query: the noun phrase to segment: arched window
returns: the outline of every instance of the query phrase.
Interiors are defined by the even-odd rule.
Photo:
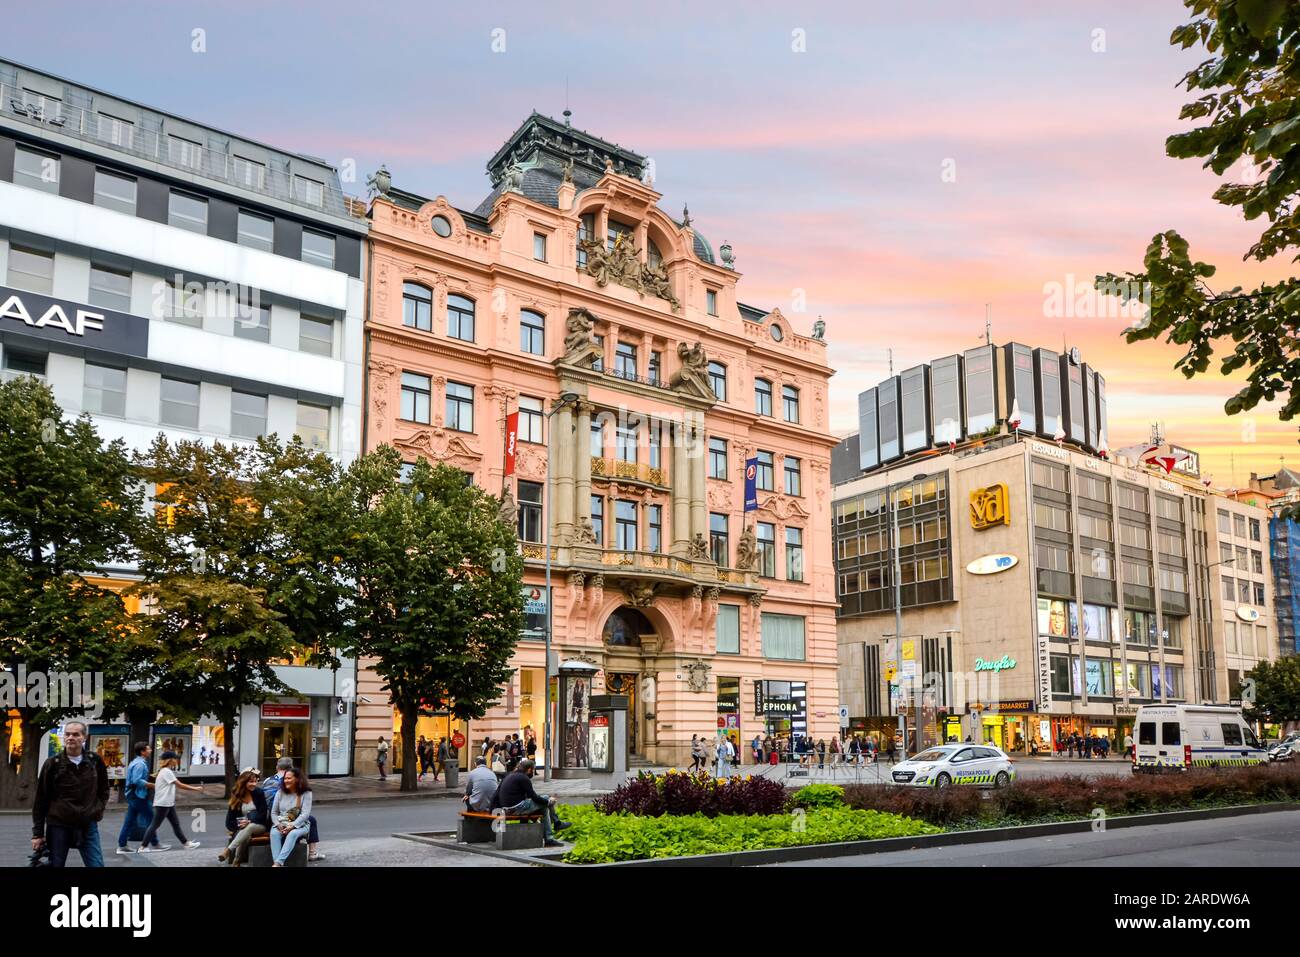
[[[411,282],[403,282],[403,325],[425,331],[431,331],[432,292],[427,287]]]
[[[759,415],[772,416],[773,412],[772,405],[773,398],[772,383],[768,380],[758,377],[755,381],[755,413]]]
[[[724,364],[711,360],[708,364],[708,378],[715,395],[719,401],[725,402],[727,398],[727,370]]]
[[[656,633],[656,629],[641,612],[631,608],[623,607],[614,611],[606,622],[603,631],[603,639],[608,645],[629,646],[640,646],[640,635]]]
[[[521,341],[521,352],[539,356],[544,355],[544,343],[545,321],[544,316],[531,310],[522,310],[520,315]]]
[[[469,342],[475,342],[475,304],[473,300],[457,295],[449,295],[447,310],[447,336]]]
[[[647,264],[652,268],[658,268],[662,263],[662,255],[656,243],[651,239],[647,238]]]

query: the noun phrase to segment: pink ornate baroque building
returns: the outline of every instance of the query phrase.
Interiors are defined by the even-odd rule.
[[[726,727],[737,745],[758,735],[829,737],[838,727],[835,609],[829,504],[828,369],[824,343],[805,321],[740,303],[729,247],[716,256],[685,214],[680,222],[661,210],[643,156],[533,113],[487,164],[494,190],[473,212],[394,188],[382,171],[371,213],[365,446],[391,443],[412,463],[420,456],[452,464],[495,495],[508,489],[526,565],[527,627],[519,638],[513,679],[487,717],[461,729],[476,748],[484,737],[533,730],[541,741],[546,700],[543,641],[548,600],[553,606],[554,661],[589,671],[558,697],[555,764],[569,769],[586,767],[582,710],[590,693],[627,694],[632,758],[685,765],[692,736]],[[358,767],[370,770],[378,735],[391,739],[398,723],[375,677],[364,668],[359,682]],[[519,411],[517,474],[505,479],[504,422]],[[757,511],[744,512],[745,461],[757,457]],[[423,716],[419,732],[440,737],[453,730],[444,714]],[[552,546],[553,599],[544,592],[547,534]],[[548,441],[551,445],[550,515],[547,509]]]

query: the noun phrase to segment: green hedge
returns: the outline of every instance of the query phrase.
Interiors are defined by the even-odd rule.
[[[563,859],[569,863],[607,863],[630,860],[695,855],[940,833],[941,828],[893,814],[840,807],[767,815],[721,815],[709,818],[701,814],[648,817],[625,814],[605,814],[591,806],[566,806],[560,815],[574,825],[561,835],[574,843]]]

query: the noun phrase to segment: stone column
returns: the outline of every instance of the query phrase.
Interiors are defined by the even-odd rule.
[[[691,427],[692,436],[691,453],[688,459],[690,482],[690,512],[691,534],[692,541],[697,534],[703,534],[705,541],[709,540],[709,532],[705,493],[706,477],[705,439],[702,424],[696,424]]]
[[[687,427],[682,422],[672,424],[671,463],[672,541],[672,552],[680,556],[686,556],[691,535],[690,496],[690,478],[686,431]]]
[[[571,404],[564,404],[551,420],[549,426],[552,430],[547,440],[554,443],[552,461],[555,472],[552,489],[552,500],[555,505],[552,526],[554,540],[561,544],[567,544],[572,538],[574,507],[574,479],[575,463],[573,447],[575,439],[573,427],[573,412]]]
[[[590,452],[591,416],[594,408],[591,403],[581,400],[578,404],[577,429],[573,438],[574,486],[573,491],[576,517],[575,524],[582,527],[591,519],[591,459]]]

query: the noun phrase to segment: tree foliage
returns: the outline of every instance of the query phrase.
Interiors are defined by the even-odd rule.
[[[99,682],[106,700],[89,702],[63,695],[15,700],[24,758],[16,770],[8,761],[12,728],[0,715],[0,806],[23,806],[30,802],[40,761],[38,746],[43,732],[63,719],[99,705],[106,714],[117,713],[121,691],[138,673],[144,647],[130,626],[121,595],[85,577],[88,570],[131,559],[131,541],[139,525],[137,487],[123,442],[104,443],[86,415],[72,422],[65,418],[47,385],[25,375],[0,385],[0,676],[9,692],[21,687],[16,670],[21,665],[28,674],[83,673],[101,676],[76,690],[94,697]]]
[[[511,673],[507,665],[523,623],[522,566],[514,528],[498,520],[499,501],[478,487],[465,485],[463,473],[448,466],[418,462],[406,483],[402,482],[400,455],[386,446],[357,460],[346,474],[349,528],[344,563],[354,584],[347,647],[352,654],[369,658],[401,716],[403,757],[402,790],[416,789],[415,727],[420,708],[443,700],[457,719],[482,718]]]
[[[1300,249],[1300,6],[1288,0],[1183,0],[1193,19],[1172,31],[1171,44],[1185,49],[1199,44],[1211,55],[1179,81],[1195,98],[1181,109],[1180,119],[1205,122],[1195,128],[1168,136],[1165,151],[1174,158],[1200,158],[1217,176],[1234,176],[1215,191],[1213,198],[1240,211],[1247,220],[1265,219],[1266,227],[1242,258],[1265,261]],[[1188,378],[1208,372],[1217,352],[1221,375],[1245,371],[1246,384],[1224,406],[1229,415],[1255,408],[1261,401],[1281,400],[1280,419],[1290,421],[1300,410],[1300,349],[1300,279],[1288,278],[1252,289],[1214,289],[1210,284],[1217,267],[1193,258],[1186,239],[1171,229],[1154,236],[1145,253],[1142,271],[1097,276],[1097,289],[1148,306],[1147,316],[1126,331],[1127,342],[1164,339],[1185,349],[1176,365]]]
[[[1248,710],[1249,717],[1277,724],[1300,721],[1300,655],[1293,655],[1273,661],[1262,661],[1245,676],[1254,682],[1253,701]]]

